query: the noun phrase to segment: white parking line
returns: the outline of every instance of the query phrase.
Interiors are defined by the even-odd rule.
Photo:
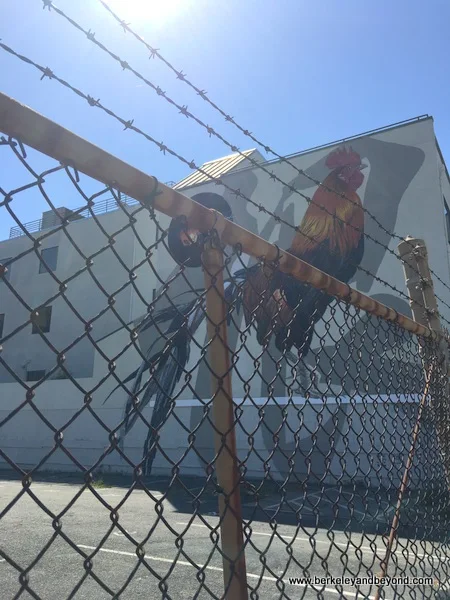
[[[330,504],[338,506],[344,509],[348,512],[351,512],[359,514],[366,518],[366,513],[352,507],[352,510],[350,510],[349,506],[334,502],[335,501],[330,500],[323,495],[319,492],[320,493],[313,493],[308,495],[311,497],[320,497],[320,499],[325,501]]]
[[[296,536],[293,542],[307,542],[312,546],[315,544],[325,544],[329,546],[333,545],[342,547],[346,549],[354,548],[355,552],[357,550],[374,555],[374,551],[371,547],[365,546],[355,546],[351,543],[346,544],[342,542],[333,542],[324,540],[320,540],[313,538],[308,538]],[[411,550],[411,555],[415,558],[434,558],[441,562],[446,562],[450,559],[447,557],[440,557],[436,555],[419,553],[413,553]],[[201,528],[210,529],[209,527],[203,524],[182,522],[176,522],[176,525],[185,526],[189,525],[189,526]],[[254,531],[252,530],[251,535],[256,535],[268,537],[272,537],[272,533]],[[293,541],[279,534],[273,537],[276,538],[280,538],[286,542],[287,545]],[[403,553],[403,549],[400,548],[397,553],[397,559],[402,558],[408,562]],[[382,555],[376,555],[380,558],[384,558],[385,548],[384,546],[376,550],[382,553]],[[314,543],[311,544],[311,539],[314,539]],[[397,552],[393,551],[393,555]]]
[[[307,497],[314,497],[319,498],[323,500],[329,504],[338,506],[348,512],[351,512],[349,506],[334,502],[326,497],[320,493],[310,493]],[[291,499],[288,498],[286,502],[290,502],[291,503],[300,506],[299,499],[305,501],[305,497],[304,495]],[[316,507],[314,508],[303,503],[302,510],[306,510],[310,512],[314,512],[318,508]],[[264,506],[264,510],[267,510],[279,507],[280,503],[279,502],[270,505]],[[366,517],[366,513],[363,512],[357,509],[353,508],[352,512]],[[280,512],[288,512],[288,510],[282,508]],[[253,505],[253,503],[246,503],[245,506],[250,504]]]
[[[300,508],[301,504],[297,501],[301,499],[304,501],[305,500],[304,496],[300,496],[292,499],[286,499],[285,502],[289,502],[295,504],[297,504]],[[279,502],[267,506],[263,506],[264,510],[279,507],[280,503]],[[302,510],[306,509],[307,510],[313,512],[315,508],[306,505],[302,505]],[[281,512],[288,512],[286,509],[281,509]],[[291,509],[289,512],[292,512]]]
[[[189,525],[195,527],[210,529],[208,527],[202,524],[198,524],[194,523],[189,524],[184,522],[177,522],[176,525],[184,526]],[[268,537],[272,537],[271,533],[254,531],[252,529],[251,535],[256,535]],[[294,542],[307,542],[311,544],[311,538],[307,538],[296,536]],[[314,544],[325,544],[329,546],[331,545],[331,541],[320,540],[314,539]],[[291,540],[279,534],[273,537],[276,539],[280,538],[288,544],[292,542]],[[370,547],[362,546],[357,549],[374,554],[373,550]],[[336,542],[332,544],[346,548],[350,548],[353,546],[351,544],[347,544]]]
[[[358,590],[356,592],[344,590],[345,596],[342,595],[341,591],[331,588],[324,587],[318,588],[304,584],[295,584],[295,588],[296,587],[310,588],[312,590],[323,591],[338,595],[341,598],[349,597],[354,598],[362,598],[363,596]],[[98,550],[101,552],[137,558],[136,554],[132,552],[120,551],[111,549],[101,548]],[[274,577],[250,573],[247,573],[247,578],[275,582],[280,581]],[[173,565],[174,563],[173,559],[148,555],[146,553],[145,558],[148,560],[167,563]],[[214,571],[222,573],[223,569],[219,567],[215,567],[210,565],[197,565],[198,569]],[[176,565],[196,568],[192,563],[185,561],[177,560]],[[80,544],[78,544],[78,549],[97,550],[97,547]],[[375,600],[375,596],[364,596],[368,600]],[[287,585],[294,585],[294,584],[289,584],[288,580]]]

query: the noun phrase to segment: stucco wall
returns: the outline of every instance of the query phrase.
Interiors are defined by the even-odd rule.
[[[58,247],[57,267],[53,274],[61,281],[69,280],[64,294],[49,303],[52,307],[51,325],[48,340],[58,349],[63,350],[77,338],[82,337],[74,347],[66,352],[66,367],[74,377],[88,377],[92,375],[94,355],[94,347],[85,335],[85,322],[92,321],[91,337],[98,339],[122,326],[119,317],[128,323],[146,311],[142,302],[132,290],[128,272],[122,265],[115,254],[120,257],[127,269],[140,264],[146,258],[143,246],[148,246],[155,241],[155,225],[146,213],[142,212],[135,226],[141,240],[141,245],[130,226],[114,236],[114,246],[109,246],[107,237],[121,230],[130,220],[122,210],[97,216],[105,234],[91,217],[68,224],[67,234],[61,230],[48,232],[39,249]],[[34,251],[22,257],[10,267],[10,283],[26,304],[33,308],[38,307],[49,298],[58,294],[59,284],[50,273],[39,273],[39,259]],[[55,366],[55,354],[37,334],[31,334],[31,324],[16,333],[5,345],[2,356],[20,377],[25,377],[27,370],[49,370]],[[29,319],[29,312],[4,285],[0,284],[0,313],[5,313],[4,336],[9,334]],[[156,275],[145,262],[136,269],[135,284],[143,296],[151,299],[153,289],[157,286]],[[33,247],[29,237],[23,236],[0,243],[0,257],[15,257]],[[13,382],[13,377],[0,365],[0,382]],[[101,314],[107,306],[109,296],[114,296],[114,304],[108,311]],[[86,270],[86,257],[94,256],[91,266]],[[73,311],[70,304],[77,310],[79,317]]]
[[[443,214],[442,190],[447,190],[450,201],[450,186],[437,153],[432,119],[355,139],[348,143],[366,165],[363,184],[358,191],[363,204],[382,225],[366,214],[364,229],[368,236],[361,268],[349,283],[362,291],[408,315],[410,307],[400,292],[405,290],[402,265],[395,255],[399,239],[388,234],[394,230],[398,236],[413,235],[425,239],[433,269],[445,283],[450,284],[447,234]],[[409,422],[416,398],[409,397],[409,406],[401,405],[401,399],[381,397],[388,425],[387,435],[381,441],[356,432],[364,430],[372,411],[372,422],[381,429],[387,429],[380,408],[362,404],[357,394],[350,398],[344,395],[315,400],[325,412],[319,417],[313,404],[307,407],[300,393],[286,401],[286,390],[276,386],[275,398],[264,410],[264,423],[250,442],[248,434],[260,419],[260,406],[268,397],[267,384],[258,375],[252,381],[251,393],[256,405],[246,402],[238,433],[239,454],[244,457],[253,445],[247,464],[248,474],[256,476],[264,471],[265,457],[275,476],[280,477],[290,469],[283,454],[293,454],[297,474],[305,473],[310,469],[318,475],[326,469],[333,475],[364,479],[368,472],[387,483],[399,473],[393,466],[403,460],[402,449],[405,445],[400,424]],[[307,200],[285,188],[258,169],[244,169],[224,176],[224,182],[295,225],[299,224],[308,206]],[[30,408],[25,406],[0,432],[0,445],[20,464],[33,464],[53,446],[53,437]],[[291,244],[293,230],[274,221],[255,207],[215,184],[204,184],[184,191],[191,197],[199,192],[210,191],[221,194],[230,204],[235,222],[286,248]],[[161,431],[160,445],[172,460],[178,460],[188,447],[188,432],[198,425],[204,413],[202,405],[187,387],[178,397],[175,414],[168,417]],[[58,428],[83,406],[83,396],[69,381],[52,381],[36,388],[35,404]],[[91,466],[108,444],[108,435],[85,409],[64,434],[64,443],[83,465]],[[119,389],[104,403],[116,383],[110,376],[94,394],[90,405],[110,427],[118,426],[124,414],[126,391]],[[80,385],[90,391],[108,372],[108,363],[87,344],[85,353],[75,360]],[[129,335],[120,329],[116,319],[110,315],[95,325],[93,336],[112,360],[129,341]],[[10,280],[26,296],[29,289],[34,304],[51,293],[54,286],[49,275],[37,275],[36,259],[29,257],[30,265],[23,282],[14,280],[14,271]],[[205,422],[196,433],[196,446],[204,460],[191,451],[183,458],[182,469],[186,472],[201,472],[206,462],[213,457],[211,428]],[[91,318],[105,306],[105,297],[89,282],[80,281],[80,288],[73,287],[71,298],[87,319]],[[333,146],[291,157],[291,162],[321,182],[328,175],[325,161]],[[115,263],[115,259],[104,256],[94,261],[99,277],[110,294],[128,277]],[[305,195],[312,198],[317,186],[286,164],[273,162],[268,168]],[[129,267],[142,261],[146,252],[129,231],[126,236],[118,237],[114,247]],[[129,288],[117,297],[116,307],[127,321],[145,316],[146,306]],[[125,451],[135,463],[141,459],[147,428],[139,419],[123,441]],[[24,398],[24,390],[16,384],[2,384],[2,419]],[[73,233],[83,226],[83,249],[88,255],[104,244],[94,231],[94,221],[70,226]],[[141,356],[131,348],[116,361],[116,373],[122,380],[140,366]],[[179,270],[165,249],[161,247],[152,259],[159,277],[165,280]],[[151,300],[153,288],[162,291],[148,265],[142,267],[135,282],[144,297]],[[280,423],[285,409],[299,434],[297,441],[286,426],[281,429],[279,451],[270,459],[274,433],[269,427]],[[193,383],[198,397],[208,400],[211,394],[209,372],[204,365],[193,372]],[[73,251],[62,239],[58,267],[67,272],[81,266]],[[140,215],[136,225],[145,243],[151,244],[156,237],[147,216]],[[67,328],[55,334],[54,343],[62,345],[79,333],[81,327],[71,322]],[[429,477],[437,476],[440,467],[433,450],[428,447],[424,472]],[[59,449],[46,461],[49,468],[69,469],[70,461]],[[179,276],[170,286],[170,298],[182,295],[187,302],[189,285]],[[189,284],[201,290],[203,280],[201,269],[186,269]],[[117,453],[111,453],[103,464],[114,470],[128,469]],[[145,353],[158,334],[151,328],[138,339],[141,350]],[[152,469],[155,473],[170,472],[171,464],[158,452]],[[42,363],[41,346],[33,339],[29,348],[35,369]],[[112,213],[102,217],[102,224],[113,229],[120,229],[120,214]],[[318,323],[312,349],[318,349],[319,337],[327,335],[326,344],[331,347],[333,343],[323,324]],[[243,358],[238,367],[246,378],[254,372],[252,360]],[[235,377],[233,391],[238,403],[245,395],[243,384]],[[200,350],[193,345],[187,368],[193,367],[200,356]],[[311,458],[305,459],[313,443],[307,424],[310,430],[320,430]],[[200,345],[205,342],[206,328],[204,322],[195,334]],[[19,362],[21,348],[5,353],[5,358]],[[320,365],[308,356],[307,361],[321,372],[326,372],[326,358]],[[252,335],[247,341],[248,347],[256,353],[261,349]],[[343,432],[348,440],[344,467],[338,453],[344,449]],[[33,336],[23,332],[20,343],[24,350]],[[446,298],[446,286],[436,281],[436,292]],[[366,270],[389,282],[389,288],[369,276]],[[147,420],[152,416],[153,400],[143,409]],[[156,310],[168,304],[163,294],[156,304]],[[237,344],[237,332],[230,329],[230,344]],[[268,359],[263,366],[265,374],[274,369]],[[335,380],[330,388],[337,393],[342,382]],[[323,459],[334,445],[328,466]],[[169,219],[160,216],[161,227],[167,227]],[[443,305],[442,313],[450,320],[450,311]],[[66,319],[62,305],[57,318]],[[19,251],[23,240],[12,241]],[[40,290],[34,283],[48,281]],[[23,312],[18,311],[17,322],[23,319]],[[58,245],[49,237],[47,245]],[[236,325],[243,323],[241,313]],[[27,289],[25,279],[32,284]]]

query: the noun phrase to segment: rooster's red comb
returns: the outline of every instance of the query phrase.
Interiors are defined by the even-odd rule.
[[[361,164],[361,160],[360,156],[357,152],[353,151],[351,147],[347,150],[344,146],[334,151],[329,154],[326,160],[326,166],[331,169],[344,166],[357,166]]]

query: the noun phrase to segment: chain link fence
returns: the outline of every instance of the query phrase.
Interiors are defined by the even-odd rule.
[[[450,451],[446,338],[432,304],[432,287],[423,252],[410,242],[403,251],[415,321],[360,293],[316,267],[227,220],[226,205],[210,211],[212,194],[200,195],[197,203],[2,95],[0,103],[1,156],[0,209],[17,223],[9,257],[1,257],[1,373],[0,456],[4,466],[0,550],[7,598],[296,598],[431,598],[449,595]],[[45,200],[49,212],[30,232],[25,225],[25,208],[38,197]],[[77,196],[78,210],[60,209],[61,198]],[[305,237],[298,227],[289,252]],[[118,208],[100,215],[105,200]]]

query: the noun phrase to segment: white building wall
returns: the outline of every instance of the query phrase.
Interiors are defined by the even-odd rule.
[[[145,253],[135,234],[128,224],[130,218],[120,210],[96,216],[105,232],[101,231],[95,220],[91,218],[76,221],[69,224],[66,229],[54,231],[43,240],[40,250],[54,246],[58,247],[57,268],[53,273],[39,273],[39,258],[33,250],[10,266],[10,283],[25,304],[35,309],[59,292],[59,281],[67,281],[67,288],[64,294],[51,301],[52,311],[50,332],[45,336],[60,352],[81,336],[80,341],[71,349],[66,352],[66,366],[73,377],[92,377],[94,346],[85,334],[85,322],[91,322],[92,326],[90,333],[94,341],[122,326],[120,319],[127,323],[145,312],[143,304],[132,290],[128,270],[142,262]],[[40,335],[31,333],[32,327],[30,323],[4,345],[2,356],[19,377],[25,378],[27,370],[51,370],[56,364],[56,355],[42,339]],[[0,284],[0,312],[5,314],[4,332],[5,336],[29,320],[29,311],[17,299],[5,284]],[[153,290],[157,285],[156,275],[146,263],[136,269],[136,277],[134,281],[144,298],[151,300]],[[29,237],[23,236],[0,242],[0,257],[15,257],[33,247]],[[139,211],[136,229],[144,247],[155,241],[155,226],[146,211]],[[13,377],[0,365],[0,381],[13,381]],[[125,230],[114,235],[115,243],[110,245],[107,237],[121,230],[126,225]],[[110,298],[114,298],[114,304],[103,314]],[[92,264],[86,269],[87,261],[91,256]],[[70,304],[77,310],[79,317],[73,311]]]
[[[446,211],[445,202],[450,209],[450,179],[448,170],[443,160],[440,150],[437,153],[437,166],[440,186],[442,203],[444,212]],[[450,212],[443,220],[443,224],[448,240],[450,240]],[[446,288],[442,293],[444,299],[447,304],[450,304],[450,291]],[[447,314],[446,309],[449,309],[442,302],[438,302],[438,306],[441,313]],[[450,270],[450,242],[448,241],[447,245],[447,260]],[[448,323],[443,324],[448,328]]]
[[[432,119],[428,119],[348,141],[368,167],[363,186],[358,190],[364,206],[382,223],[382,229],[367,215],[364,231],[377,241],[368,240],[361,266],[392,285],[388,287],[359,271],[349,283],[365,293],[405,313],[409,313],[402,266],[396,256],[399,239],[386,233],[394,231],[400,238],[409,234],[426,240],[431,266],[445,284],[435,281],[436,292],[446,299],[450,278],[447,234],[443,212],[443,193],[450,200],[450,184],[437,151]],[[255,168],[238,170],[222,177],[229,187],[238,188],[252,200],[296,225],[300,223],[309,203],[299,195],[291,193],[260,170]],[[32,465],[53,446],[53,433],[46,430],[30,407],[24,407],[0,432],[0,444],[16,462]],[[189,196],[206,191],[222,194],[231,205],[235,222],[286,248],[290,245],[294,231],[277,223],[258,209],[219,185],[207,183],[183,191]],[[35,403],[57,428],[83,407],[84,395],[69,381],[52,381],[36,388]],[[86,466],[92,466],[108,443],[108,435],[85,409],[64,434],[64,445]],[[348,427],[349,404],[343,407],[330,396],[320,444],[329,444],[330,436],[335,437],[336,449],[343,448],[342,433],[346,433],[356,455],[362,441],[353,433],[363,426],[362,404],[352,406],[352,429]],[[20,274],[12,269],[11,282],[30,303],[36,305],[58,289],[49,274],[38,275],[37,258],[31,256],[20,260]],[[371,463],[375,470],[384,465],[384,479],[389,480],[393,465],[403,461],[399,439],[392,433],[391,439],[362,460],[346,460],[346,478],[363,478]],[[155,288],[160,295],[162,287],[155,274],[163,281],[179,269],[160,243],[153,260],[154,272],[147,264],[137,269],[135,282],[144,298],[151,300]],[[78,382],[87,392],[108,374],[108,364],[86,341],[85,350],[66,362],[80,378]],[[105,403],[116,382],[110,375],[90,401],[92,409],[112,428],[118,427],[123,416],[126,392],[120,389]],[[86,319],[93,319],[106,305],[106,299],[86,273],[69,286],[68,295]],[[15,337],[13,349],[5,347],[4,358],[18,365],[31,355],[33,369],[43,368],[52,362],[49,353],[43,355],[39,336],[31,336],[29,328]],[[130,340],[112,312],[95,322],[92,334],[108,357],[114,358]],[[109,294],[113,294],[129,277],[109,250],[95,258],[93,270]],[[160,445],[172,460],[178,460],[188,446],[188,433],[172,415],[162,428]],[[83,331],[59,301],[53,316],[55,328],[51,333],[52,342],[60,348]],[[62,232],[45,240],[48,245],[60,245],[57,276],[61,278],[75,272],[83,263]],[[71,224],[68,228],[89,256],[106,245],[93,219]],[[176,415],[188,430],[194,430],[202,418],[203,409],[187,387],[177,399]],[[326,174],[324,159],[333,150],[332,146],[291,157],[291,162],[321,181]],[[144,260],[145,251],[129,228],[118,236],[114,247],[129,268]],[[115,307],[126,322],[145,316],[147,306],[129,287],[117,295]],[[311,198],[317,188],[286,163],[272,163],[267,168]],[[140,462],[147,428],[139,421],[124,441],[124,449],[132,460]],[[3,399],[0,409],[2,419],[24,398],[24,390],[16,384],[4,383],[0,389]],[[116,363],[116,373],[122,381],[140,365],[141,356],[131,347]],[[207,461],[213,457],[212,429],[203,424],[196,434],[196,445]],[[154,243],[156,231],[147,214],[143,210],[136,223],[136,228],[146,247]],[[297,396],[289,409],[295,421],[300,409],[311,429],[319,427],[317,413],[311,408],[302,408],[304,400]],[[209,372],[202,368],[193,373],[193,384],[201,398],[210,398]],[[253,442],[261,457],[269,457],[272,447],[271,435],[260,428]],[[120,211],[99,216],[103,225],[109,233],[120,229],[126,221]],[[9,256],[22,250],[28,240],[21,238],[1,243],[0,256]],[[204,463],[191,451],[182,463],[186,472],[201,473]],[[246,405],[242,423],[249,431],[258,421],[258,409]],[[70,468],[69,460],[59,450],[46,463],[48,468]],[[113,452],[103,461],[108,469],[127,470],[127,464]],[[258,475],[264,468],[262,460],[253,453],[248,462],[249,474]],[[252,397],[265,399],[268,389],[256,377],[252,383]],[[249,440],[244,428],[238,430],[238,446],[242,457],[249,451]],[[171,464],[158,452],[154,465],[154,473],[170,472]],[[201,269],[186,269],[191,285],[200,288],[203,280]],[[280,477],[287,468],[284,458],[275,456],[272,460],[272,472]],[[189,289],[181,277],[169,287],[171,298]],[[265,409],[267,421],[275,424],[280,418],[280,409],[272,404]],[[22,309],[5,327],[5,334],[28,317]],[[308,460],[297,453],[295,471],[303,474],[309,469]],[[280,444],[287,451],[295,451],[295,440],[285,431]],[[253,371],[252,361],[242,359],[239,368],[248,377]],[[326,467],[318,453],[311,458],[315,473]],[[234,378],[233,390],[236,399],[244,398],[243,386]],[[151,329],[140,341],[142,351],[148,348],[154,334]],[[339,476],[342,465],[337,455],[332,460],[331,472]],[[200,358],[200,350],[192,347],[188,369]],[[204,323],[195,335],[201,345],[205,339],[206,331]],[[0,301],[9,313],[13,300],[2,295]],[[385,408],[394,421],[397,410],[393,403]],[[157,215],[162,228],[167,228],[170,219]],[[304,450],[309,444],[307,430],[302,430]],[[151,419],[153,403],[145,408],[145,417]],[[247,344],[257,352],[258,343],[252,337]],[[450,320],[449,307],[441,306],[443,315]],[[333,416],[339,414],[339,432],[335,429]],[[315,330],[319,336],[326,331],[320,323]],[[168,303],[162,296],[158,308]],[[365,453],[372,442],[367,437]],[[312,348],[319,347],[316,335]],[[56,328],[56,323],[64,323],[64,328]],[[328,449],[321,447],[322,457]],[[429,468],[429,477],[436,474]]]

